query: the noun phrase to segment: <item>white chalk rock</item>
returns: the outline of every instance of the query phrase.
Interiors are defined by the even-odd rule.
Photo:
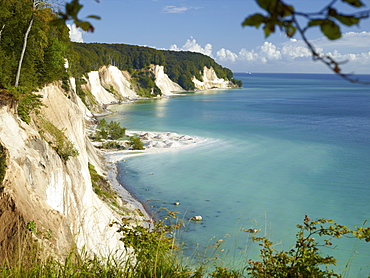
[[[190,218],[190,220],[195,221],[202,221],[203,220],[202,216],[198,215],[196,216],[194,216]]]

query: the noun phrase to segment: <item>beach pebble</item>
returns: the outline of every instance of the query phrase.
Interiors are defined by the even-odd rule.
[[[172,203],[177,206],[180,205],[180,202],[174,202],[176,203]]]
[[[203,220],[202,216],[198,215],[196,216],[194,216],[190,218],[190,220],[195,221],[202,221]]]

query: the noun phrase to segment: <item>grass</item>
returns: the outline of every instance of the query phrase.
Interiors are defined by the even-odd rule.
[[[239,272],[215,265],[210,267],[204,263],[194,267],[187,265],[181,257],[181,250],[176,240],[176,231],[181,225],[177,218],[175,213],[168,211],[168,215],[164,216],[150,227],[145,227],[129,218],[125,218],[111,225],[116,227],[128,254],[124,257],[110,256],[103,258],[92,256],[83,251],[79,253],[72,249],[67,256],[61,259],[50,256],[46,256],[35,237],[35,228],[30,221],[24,228],[25,236],[16,252],[2,258],[2,265],[0,265],[0,278],[24,278],[69,277],[82,278],[86,277],[154,278],[166,277],[170,278],[205,277],[215,277],[224,278],[243,277]]]
[[[36,123],[39,128],[40,134],[46,142],[48,142],[50,146],[54,149],[63,160],[66,161],[71,157],[74,157],[80,154],[73,144],[67,137],[62,130],[58,129],[54,124],[47,120],[41,115],[38,115],[37,120],[36,118]]]
[[[352,231],[342,225],[338,225],[331,220],[319,219],[315,221],[305,220],[304,225],[297,225],[298,230],[296,247],[286,252],[275,250],[271,242],[265,238],[254,238],[258,242],[264,241],[261,251],[262,261],[256,262],[245,260],[233,269],[226,266],[217,257],[209,258],[195,264],[187,264],[189,260],[182,258],[180,245],[176,241],[178,230],[182,225],[174,212],[167,211],[167,215],[162,216],[152,227],[145,227],[133,219],[125,218],[120,222],[112,223],[116,228],[129,255],[122,257],[109,256],[108,258],[101,258],[94,256],[90,256],[85,252],[78,254],[72,251],[63,259],[58,259],[51,257],[42,257],[43,252],[34,242],[34,237],[30,236],[26,237],[25,244],[18,249],[19,251],[10,257],[3,259],[3,263],[0,267],[0,278],[17,277],[24,278],[43,277],[99,277],[148,278],[199,278],[203,277],[216,278],[264,277],[342,277],[342,274],[335,274],[326,267],[316,268],[320,264],[328,264],[324,260],[332,260],[332,257],[323,257],[316,247],[320,246],[312,236],[330,236],[338,237],[349,234],[353,234],[360,238],[364,235],[367,240],[368,228]],[[222,245],[216,243],[212,248],[215,255]],[[33,229],[27,226],[26,230],[31,234]],[[326,244],[331,241],[325,240]],[[291,252],[293,256],[289,257]]]

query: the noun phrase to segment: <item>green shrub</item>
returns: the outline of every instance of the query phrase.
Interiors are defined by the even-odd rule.
[[[126,128],[122,128],[120,127],[120,123],[112,121],[111,121],[109,125],[108,126],[108,132],[109,136],[112,140],[116,140],[122,138],[124,135],[125,137]]]
[[[116,140],[120,139],[124,137],[126,132],[126,128],[124,128],[120,127],[120,123],[118,122],[112,121],[108,124],[105,119],[101,119],[103,120],[100,120],[97,126],[97,129],[95,137],[99,139],[109,139]]]
[[[249,260],[249,264],[248,271],[251,277],[291,277],[295,278],[306,277],[343,277],[339,274],[335,274],[333,270],[329,269],[329,265],[336,265],[336,259],[332,256],[325,256],[318,247],[328,246],[332,246],[332,239],[353,235],[358,238],[363,238],[367,241],[370,241],[370,228],[356,228],[356,230],[351,230],[344,225],[340,225],[328,219],[324,219],[310,220],[306,215],[303,225],[296,225],[299,230],[296,236],[296,244],[288,250],[279,251],[274,248],[274,244],[268,239],[263,237],[253,237],[254,241],[259,242],[262,247],[260,254],[262,261],[257,261]],[[320,242],[314,237],[324,237]]]
[[[125,148],[125,147],[121,145],[114,141],[109,141],[102,143],[102,144],[101,148],[106,149],[113,149],[124,150]]]
[[[31,89],[24,87],[13,87],[9,88],[9,93],[14,97],[17,102],[18,106],[17,108],[17,112],[21,119],[27,123],[31,122],[30,121],[30,116],[31,112],[33,112],[37,113],[40,111],[40,107],[43,105],[41,100],[42,96],[34,93]]]
[[[47,141],[50,145],[58,154],[58,155],[66,161],[71,157],[74,157],[80,154],[74,146],[72,142],[68,140],[68,139],[62,130],[58,129],[54,124],[40,116],[36,119],[36,123],[39,127],[41,136]]]
[[[145,148],[144,149],[144,145],[143,143],[139,137],[130,136],[129,139],[128,143],[127,144],[129,145],[130,149],[135,150],[144,150]]]

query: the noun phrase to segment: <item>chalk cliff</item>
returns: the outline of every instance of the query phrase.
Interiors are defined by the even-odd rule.
[[[157,86],[165,96],[175,94],[173,93],[184,91],[184,90],[181,86],[174,82],[169,78],[167,74],[164,73],[164,66],[154,65],[153,64],[151,68],[155,75],[155,82]]]
[[[116,102],[121,101],[125,101],[139,98],[135,91],[131,90],[130,76],[128,73],[120,70],[116,67],[111,65],[102,67],[97,71],[93,71],[88,73],[86,79],[87,84],[83,85],[83,89],[91,92],[91,93],[99,104],[107,104]]]
[[[202,77],[203,81],[201,81],[193,77],[192,82],[193,80],[196,89],[199,90],[203,90],[217,88],[225,89],[227,88],[231,88],[235,87],[231,81],[225,80],[222,78],[218,78],[216,74],[216,73],[212,67],[208,69],[207,67],[204,67]]]
[[[111,222],[121,219],[117,211],[99,198],[93,191],[88,164],[93,164],[99,174],[104,175],[107,170],[103,166],[101,155],[92,145],[86,134],[89,122],[93,115],[78,96],[75,79],[71,78],[69,92],[63,91],[60,82],[55,82],[44,87],[39,93],[42,97],[43,106],[37,115],[32,115],[30,124],[21,121],[15,112],[15,103],[0,102],[0,144],[6,148],[7,166],[4,180],[0,188],[0,265],[2,255],[14,249],[28,223],[34,223],[37,230],[36,237],[42,238],[46,249],[55,255],[63,256],[75,246],[80,250],[84,248],[88,253],[106,257],[114,252],[125,254],[125,249],[115,228],[108,227]],[[88,73],[82,89],[88,91],[94,99],[95,106],[114,102],[132,100],[140,97],[132,89],[129,74],[113,66],[103,66],[99,70]],[[57,151],[48,137],[49,130],[60,130],[78,152],[78,156],[72,156],[67,159]],[[165,96],[184,90],[164,73],[164,67],[152,65],[151,69],[155,77],[155,82]],[[197,89],[231,88],[230,82],[218,78],[213,69],[204,67],[203,81],[193,79]],[[121,201],[124,208],[131,216],[138,217],[136,209],[131,205]]]
[[[120,218],[117,213],[104,202],[93,192],[88,163],[93,164],[99,173],[103,173],[101,157],[92,145],[86,135],[86,113],[81,109],[83,105],[73,91],[68,98],[58,82],[47,86],[40,91],[44,105],[38,115],[34,117],[30,124],[26,124],[18,118],[8,106],[0,106],[0,142],[7,150],[7,168],[3,184],[0,188],[0,253],[9,252],[17,243],[17,238],[27,223],[34,222],[40,235],[44,238],[47,247],[53,254],[60,255],[66,254],[74,246],[80,249],[85,248],[87,252],[96,254],[105,257],[116,251],[124,253],[124,249],[115,228],[108,227],[111,222]],[[76,157],[70,157],[66,162],[42,137],[39,119],[45,119],[63,132],[73,144],[79,153]],[[129,206],[127,210],[134,214],[134,208]]]

